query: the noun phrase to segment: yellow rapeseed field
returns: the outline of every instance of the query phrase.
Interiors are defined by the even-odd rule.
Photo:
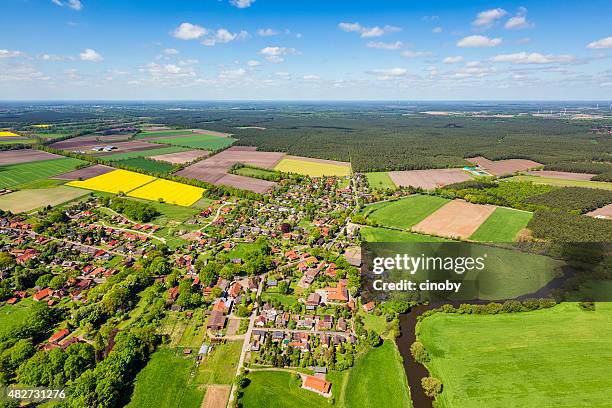
[[[10,137],[21,136],[17,134],[9,131],[0,131],[0,137]]]
[[[351,172],[350,166],[343,166],[331,163],[325,163],[302,160],[285,158],[280,161],[275,168],[277,171],[307,175],[312,177],[333,176],[348,176]]]
[[[116,170],[111,172],[82,181],[73,181],[66,184],[68,185],[83,188],[91,190],[107,192],[116,194],[120,192],[127,193],[135,189],[153,181],[157,179],[154,177],[138,173],[124,170]]]
[[[203,188],[193,186],[163,179],[158,179],[130,192],[127,196],[149,200],[157,201],[161,198],[166,203],[184,206],[189,206],[201,199],[204,192]]]

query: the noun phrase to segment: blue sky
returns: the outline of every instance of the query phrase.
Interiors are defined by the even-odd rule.
[[[93,99],[288,100],[467,100],[526,100],[567,99],[607,100],[612,97],[612,2],[603,0],[575,1],[434,1],[204,0],[3,0],[0,9],[0,99]]]

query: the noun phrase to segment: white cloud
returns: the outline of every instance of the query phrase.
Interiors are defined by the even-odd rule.
[[[457,63],[463,61],[463,57],[461,56],[452,56],[444,58],[442,62],[445,64],[452,64]]]
[[[490,27],[498,20],[508,14],[504,9],[500,8],[494,8],[496,9],[491,9],[480,12],[472,23],[474,26],[485,29]]]
[[[261,62],[257,60],[249,60],[247,63],[248,66],[251,67],[256,67],[262,64],[261,63]]]
[[[179,54],[179,51],[177,49],[171,48],[167,48],[163,50],[162,53],[166,55],[175,55]]]
[[[381,80],[387,80],[399,78],[401,77],[405,77],[408,73],[407,69],[403,68],[390,68],[388,69],[376,69],[367,71],[368,74],[375,75]]]
[[[60,0],[51,0],[54,4],[61,7],[65,6],[65,5],[74,10],[78,11],[82,10],[83,6],[83,5],[80,0],[69,0],[65,3]]]
[[[38,58],[44,61],[63,61],[67,59],[73,59],[73,57],[65,57],[60,55],[46,54],[47,53],[38,55]]]
[[[255,1],[256,0],[230,0],[230,4],[235,7],[240,8],[247,8],[251,6]]]
[[[175,38],[183,40],[194,40],[199,38],[207,34],[208,30],[204,27],[186,22],[184,22],[175,29],[172,34]]]
[[[154,77],[159,78],[168,78],[191,77],[195,77],[196,75],[195,70],[191,67],[182,67],[178,65],[174,64],[170,64],[162,65],[152,62],[145,65],[139,69],[140,72],[147,73]]]
[[[284,61],[283,56],[288,55],[295,55],[300,53],[296,49],[292,48],[281,47],[275,46],[269,46],[260,50],[260,54],[264,56],[268,61],[275,63],[279,63]]]
[[[403,44],[401,41],[397,41],[392,43],[378,42],[371,41],[366,44],[366,47],[371,48],[387,50],[397,50],[401,48],[402,48]]]
[[[519,29],[530,28],[534,26],[534,24],[528,21],[526,15],[528,10],[524,7],[520,7],[516,15],[512,17],[506,22],[505,27],[507,29]]]
[[[29,64],[19,63],[12,63],[10,64],[3,64],[0,68],[0,82],[19,82],[28,81],[28,82],[37,80],[42,81],[48,81],[51,77],[46,76],[35,67]]]
[[[400,53],[401,56],[408,58],[415,58],[431,56],[432,54],[431,52],[417,51],[412,51],[408,50]]]
[[[486,48],[495,47],[501,44],[503,40],[500,38],[489,38],[485,36],[479,35],[472,35],[463,38],[457,42],[457,46],[463,48]]]
[[[14,50],[13,51],[5,49],[0,49],[0,58],[11,58],[20,57],[24,55],[23,52]]]
[[[608,37],[597,40],[592,42],[587,45],[587,48],[592,49],[599,49],[612,48],[612,36]]]
[[[236,40],[243,39],[248,37],[248,33],[243,30],[238,33],[233,33],[228,30],[224,28],[221,28],[216,31],[213,36],[207,38],[202,41],[202,44],[208,46],[213,46],[219,43],[227,43]]]
[[[258,29],[257,31],[257,35],[264,37],[272,36],[280,34],[279,33],[279,32],[271,28],[267,28],[263,29]]]
[[[545,55],[538,53],[534,53],[518,52],[520,53],[506,54],[501,54],[496,56],[491,60],[494,62],[503,62],[515,64],[540,64],[563,63],[570,63],[575,61],[575,57],[570,55]]]
[[[303,78],[304,80],[311,81],[315,81],[320,80],[320,76],[316,75],[304,75]]]
[[[401,28],[393,26],[387,25],[383,27],[376,26],[372,27],[366,27],[356,22],[354,23],[341,22],[337,25],[340,29],[346,32],[358,32],[362,38],[366,38],[379,37],[391,33],[401,31]]]
[[[443,29],[442,27],[436,27],[432,29],[432,32],[435,33],[440,33],[444,30]]]
[[[79,58],[83,61],[98,62],[102,62],[103,58],[100,54],[93,49],[88,48],[83,51],[83,52],[79,54]]]
[[[219,78],[222,79],[236,79],[242,77],[246,74],[246,70],[242,68],[238,68],[240,69],[230,70],[225,70],[220,72],[219,74]]]

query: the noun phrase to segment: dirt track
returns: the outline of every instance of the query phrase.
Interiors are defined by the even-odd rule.
[[[454,200],[445,205],[414,226],[412,231],[451,238],[460,238],[465,239],[469,238],[488,217],[492,214],[496,207],[489,205],[481,205],[473,204],[460,200]]]

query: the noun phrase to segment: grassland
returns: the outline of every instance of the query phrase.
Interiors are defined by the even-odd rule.
[[[204,192],[202,188],[163,179],[159,179],[146,184],[129,192],[127,196],[155,201],[162,200],[167,203],[183,206],[190,206],[201,198]]]
[[[600,181],[580,180],[573,180],[554,178],[536,176],[526,175],[519,175],[506,179],[509,181],[525,182],[527,181],[536,184],[543,184],[555,186],[568,187],[600,188],[601,189],[612,190],[612,183]]]
[[[249,177],[267,179],[271,179],[276,178],[280,175],[276,172],[272,171],[263,169],[259,169],[248,167],[244,167],[237,169],[234,173],[238,175]]]
[[[372,221],[379,225],[404,229],[408,229],[416,224],[450,201],[440,197],[425,195],[413,195],[403,199],[391,202],[386,202],[366,207],[364,212],[367,216],[368,220]]]
[[[224,344],[215,346],[214,350],[203,358],[201,363],[195,375],[195,382],[198,384],[208,385],[215,384],[231,384],[233,380],[240,355],[242,346],[242,341],[229,341]]]
[[[248,378],[252,381],[244,390],[244,394],[240,401],[245,408],[257,408],[261,407],[274,408],[292,408],[296,407],[305,408],[319,408],[329,405],[327,399],[313,392],[301,388],[301,380],[294,374],[282,371],[260,371],[250,373]]]
[[[14,305],[5,305],[0,308],[0,336],[4,333],[21,324],[28,316],[33,301],[29,299],[20,301]]]
[[[54,159],[34,162],[0,166],[0,187],[4,188],[8,188],[46,178],[50,177],[73,170],[79,165],[85,162],[80,160],[71,158],[62,158],[58,159]]]
[[[512,242],[520,231],[526,227],[533,215],[532,213],[506,208],[498,207],[480,226],[469,239],[482,242]]]
[[[323,163],[311,161],[285,158],[276,165],[275,170],[287,173],[293,173],[311,176],[312,177],[335,176],[348,176],[351,172],[351,168],[348,166],[344,166],[328,163]]]
[[[70,181],[67,185],[86,189],[106,192],[116,194],[120,192],[126,193],[157,179],[154,177],[138,173],[124,170],[116,170],[111,172],[82,181]]]
[[[204,395],[203,391],[198,390],[196,386],[190,383],[191,372],[194,368],[194,361],[190,358],[185,358],[176,354],[180,351],[168,349],[160,349],[152,355],[150,361],[137,375],[133,394],[130,402],[127,407],[132,408],[149,407],[172,408],[176,407],[199,408]]]
[[[203,134],[192,135],[183,137],[181,136],[165,138],[160,138],[153,140],[157,143],[169,144],[170,145],[209,150],[214,151],[227,147],[233,144],[237,140],[229,137],[222,137]]]
[[[432,360],[427,364],[432,375],[440,379],[444,386],[440,399],[441,407],[506,407],[510,406],[535,407],[576,407],[580,406],[601,407],[610,405],[609,391],[612,387],[612,368],[608,362],[612,361],[612,303],[598,303],[594,312],[582,311],[576,303],[565,303],[550,309],[518,314],[480,315],[437,314],[423,320],[418,328],[418,336],[429,352]]]
[[[177,130],[152,131],[150,132],[142,132],[137,134],[136,138],[159,137],[171,136],[178,135],[190,135],[194,133],[189,130],[183,129],[179,129]]]
[[[152,160],[147,159],[142,157],[136,157],[122,160],[118,160],[113,163],[120,165],[141,169],[152,173],[169,174],[174,170],[174,166],[168,163]]]
[[[30,190],[22,190],[0,196],[0,209],[14,213],[29,211],[42,207],[49,206],[55,206],[70,201],[89,193],[80,189],[63,186],[58,187],[34,189]]]
[[[165,154],[174,153],[190,150],[190,149],[178,146],[170,146],[166,147],[162,147],[155,149],[151,149],[111,154],[111,155],[100,156],[101,159],[106,160],[112,161],[123,160],[141,157],[146,157]]]
[[[387,339],[382,345],[369,351],[364,355],[356,360],[354,367],[350,370],[345,392],[346,406],[352,408],[368,408],[372,407],[399,408],[411,407],[412,403],[401,357],[393,341]]]
[[[373,172],[369,173],[365,173],[368,183],[372,189],[378,190],[393,189],[397,188],[395,184],[392,180],[387,172]]]
[[[449,240],[442,238],[409,232],[369,226],[363,226],[361,229],[361,236],[363,241],[370,242],[443,242]]]

